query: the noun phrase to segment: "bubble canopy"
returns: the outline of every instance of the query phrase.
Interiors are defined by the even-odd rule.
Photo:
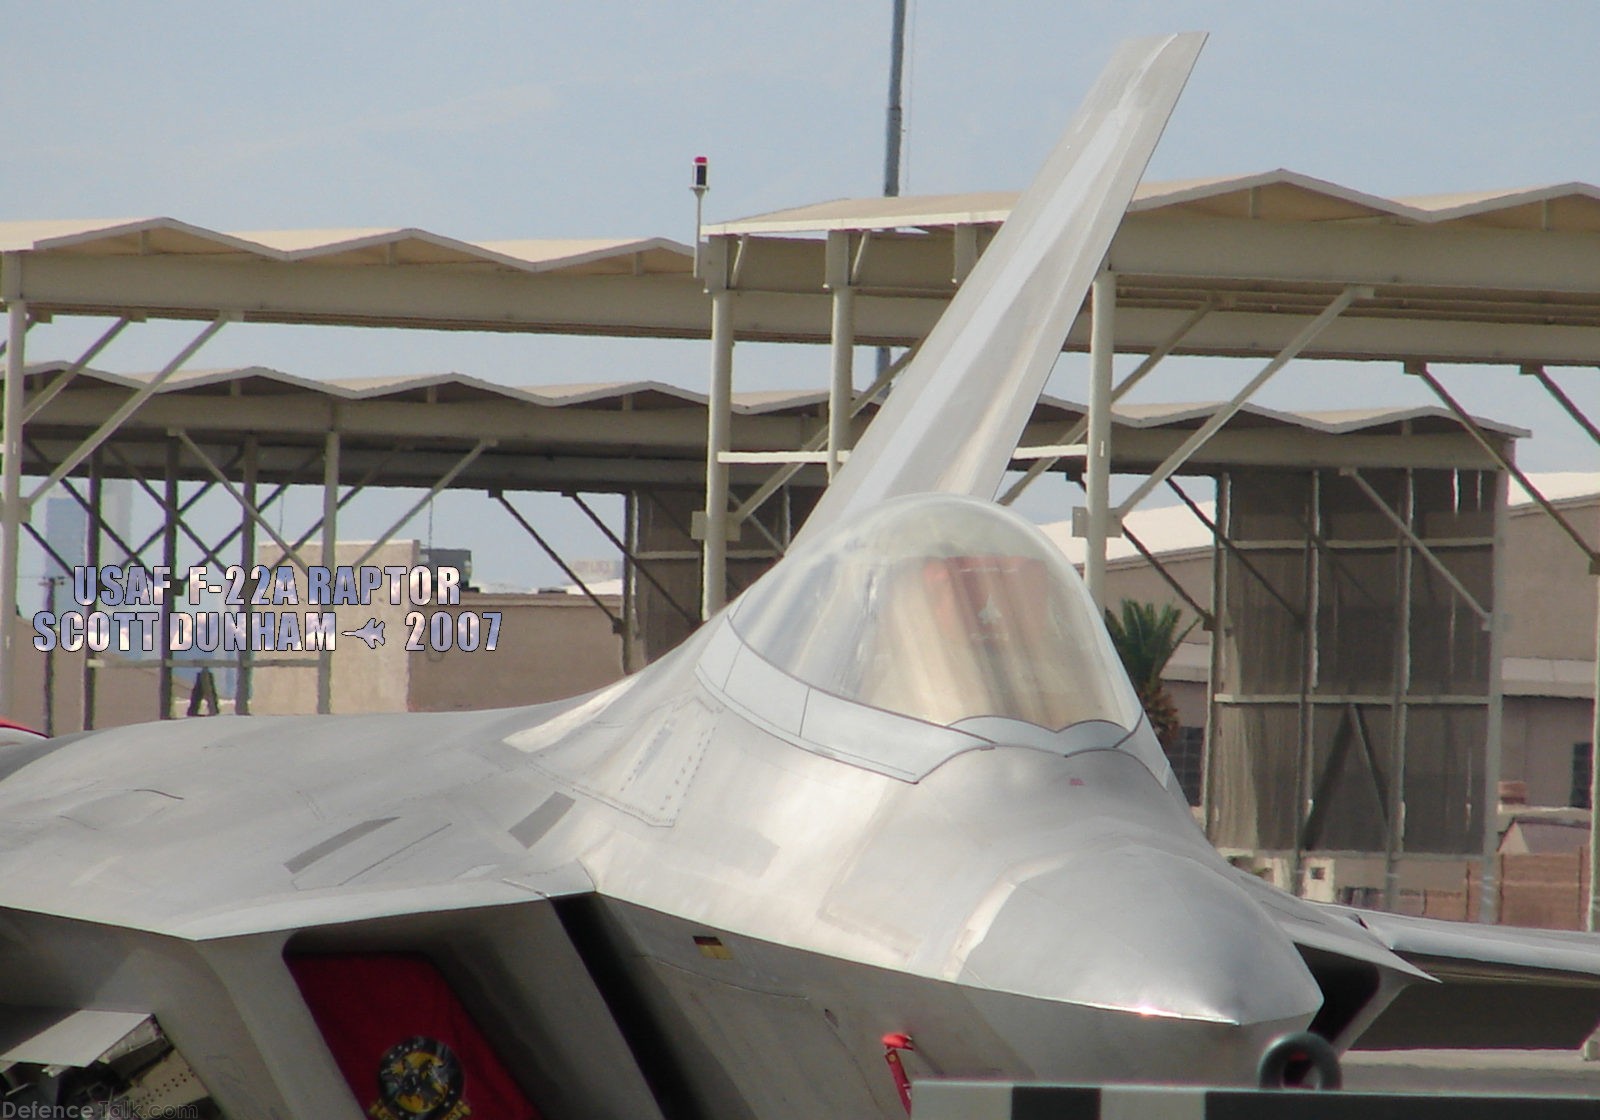
[[[823,692],[946,727],[983,716],[1017,720],[1053,731],[1096,720],[1132,731],[1142,710],[1079,576],[1059,550],[1033,525],[996,505],[961,496],[933,494],[896,499],[791,555],[737,603],[730,622],[749,648],[786,673]]]

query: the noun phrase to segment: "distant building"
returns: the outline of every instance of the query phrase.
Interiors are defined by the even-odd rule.
[[[87,559],[88,513],[71,497],[51,497],[44,501],[44,538],[49,550],[44,555],[44,571],[47,576],[71,578],[70,568],[85,564]]]
[[[1533,891],[1529,884],[1516,885],[1514,870],[1554,863],[1556,856],[1573,861],[1557,902],[1524,903],[1524,920],[1570,926],[1578,913],[1578,850],[1587,848],[1587,813],[1588,800],[1595,683],[1597,584],[1582,553],[1527,495],[1513,485],[1502,557],[1506,601],[1500,682],[1502,690],[1501,824],[1509,890]],[[1125,525],[1156,557],[1166,574],[1203,608],[1212,606],[1212,532],[1184,506],[1133,512]],[[1193,803],[1200,802],[1208,714],[1211,635],[1196,626],[1171,662],[1165,677],[1184,728],[1170,759]],[[1127,539],[1109,541],[1106,602],[1113,606],[1124,598],[1175,605],[1191,619],[1194,611]],[[1382,860],[1328,857],[1307,856],[1307,894],[1373,905],[1382,886]],[[1463,885],[1467,861],[1416,860],[1402,877],[1410,909],[1441,913],[1453,904],[1466,917],[1470,892]],[[1588,541],[1600,540],[1600,474],[1541,474],[1531,479]],[[1083,562],[1083,540],[1072,537],[1067,522],[1043,527],[1075,563]],[[1273,867],[1274,878],[1284,879],[1285,868]],[[1209,518],[1215,510],[1206,502],[1200,508]],[[1454,894],[1455,903],[1441,904],[1441,897]],[[1554,890],[1541,878],[1540,891]]]
[[[74,497],[60,493],[44,500],[43,536],[50,549],[69,567],[87,564],[89,557],[89,513]],[[121,549],[114,543],[117,539],[130,542],[132,514],[132,481],[111,478],[102,482],[101,503],[102,515],[107,534],[102,543],[102,563],[118,563],[124,560]],[[71,575],[48,551],[44,556],[44,574],[56,576]]]

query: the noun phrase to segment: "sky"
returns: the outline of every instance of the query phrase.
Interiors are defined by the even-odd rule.
[[[708,222],[881,190],[891,2],[611,3],[120,3],[0,1],[7,51],[0,78],[5,147],[0,220],[166,216],[221,230],[414,226],[462,239],[644,235],[692,239],[691,158],[711,159]],[[1117,42],[1129,36],[1202,28],[1212,35],[1145,177],[1179,179],[1288,168],[1378,195],[1426,194],[1600,179],[1599,5],[1586,0],[1295,3],[1061,2],[977,4],[910,0],[903,194],[1020,188],[1028,182]],[[190,363],[195,369],[258,364],[312,377],[365,377],[455,371],[512,384],[655,378],[703,390],[710,356],[706,343],[241,325],[228,326]],[[1450,384],[1472,409],[1535,430],[1518,454],[1532,469],[1600,470],[1600,454],[1508,369],[1445,369]],[[435,544],[472,547],[483,580],[528,586],[562,581],[478,495],[461,494],[435,503]],[[1424,402],[1423,388],[1388,365],[1294,362],[1256,399],[1281,408]],[[735,388],[822,387],[828,379],[825,348],[745,344],[738,351]],[[1142,400],[1226,398],[1256,370],[1240,362],[1171,360],[1141,388]],[[126,332],[95,364],[126,373],[158,368],[194,333],[191,325],[147,324]],[[575,557],[610,555],[609,547],[556,497],[529,499],[528,509]],[[104,324],[62,319],[29,335],[29,360],[76,356]],[[377,533],[413,498],[367,494],[350,505],[346,534]],[[1077,492],[1062,482],[1034,497],[1027,511],[1042,520],[1067,517]],[[1049,391],[1083,400],[1087,361],[1064,356]],[[1600,412],[1593,369],[1563,375],[1579,402]],[[285,518],[311,520],[316,498],[301,494]]]

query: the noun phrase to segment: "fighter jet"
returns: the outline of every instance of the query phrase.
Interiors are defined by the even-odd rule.
[[[602,691],[556,704],[469,713],[215,719],[158,724],[0,745],[0,1053],[17,1102],[107,1102],[243,1120],[766,1119],[904,1116],[897,1076],[1241,1082],[1275,1038],[1307,1027],[1342,1048],[1368,1030],[1413,1043],[1575,1044],[1594,1026],[1600,954],[1590,938],[1447,925],[1305,904],[1229,867],[1198,830],[1076,572],[1035,528],[991,500],[1027,416],[1202,44],[1198,34],[1124,44],[781,562],[669,656]]]

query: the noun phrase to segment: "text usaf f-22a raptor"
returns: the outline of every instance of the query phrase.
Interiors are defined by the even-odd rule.
[[[556,704],[473,713],[219,719],[156,724],[0,747],[0,1044],[20,1101],[124,1100],[243,1120],[496,1117],[788,1120],[904,1115],[882,1039],[910,1035],[912,1074],[1084,1080],[1246,1081],[1273,1039],[1307,1027],[1344,1048],[1368,1028],[1418,1043],[1576,1044],[1593,1027],[1600,952],[1588,938],[1439,923],[1308,905],[1228,867],[1195,824],[1076,573],[1037,530],[989,500],[1204,38],[1181,34],[1122,46],[1040,174],[975,267],[783,561],[671,655],[601,692]]]

